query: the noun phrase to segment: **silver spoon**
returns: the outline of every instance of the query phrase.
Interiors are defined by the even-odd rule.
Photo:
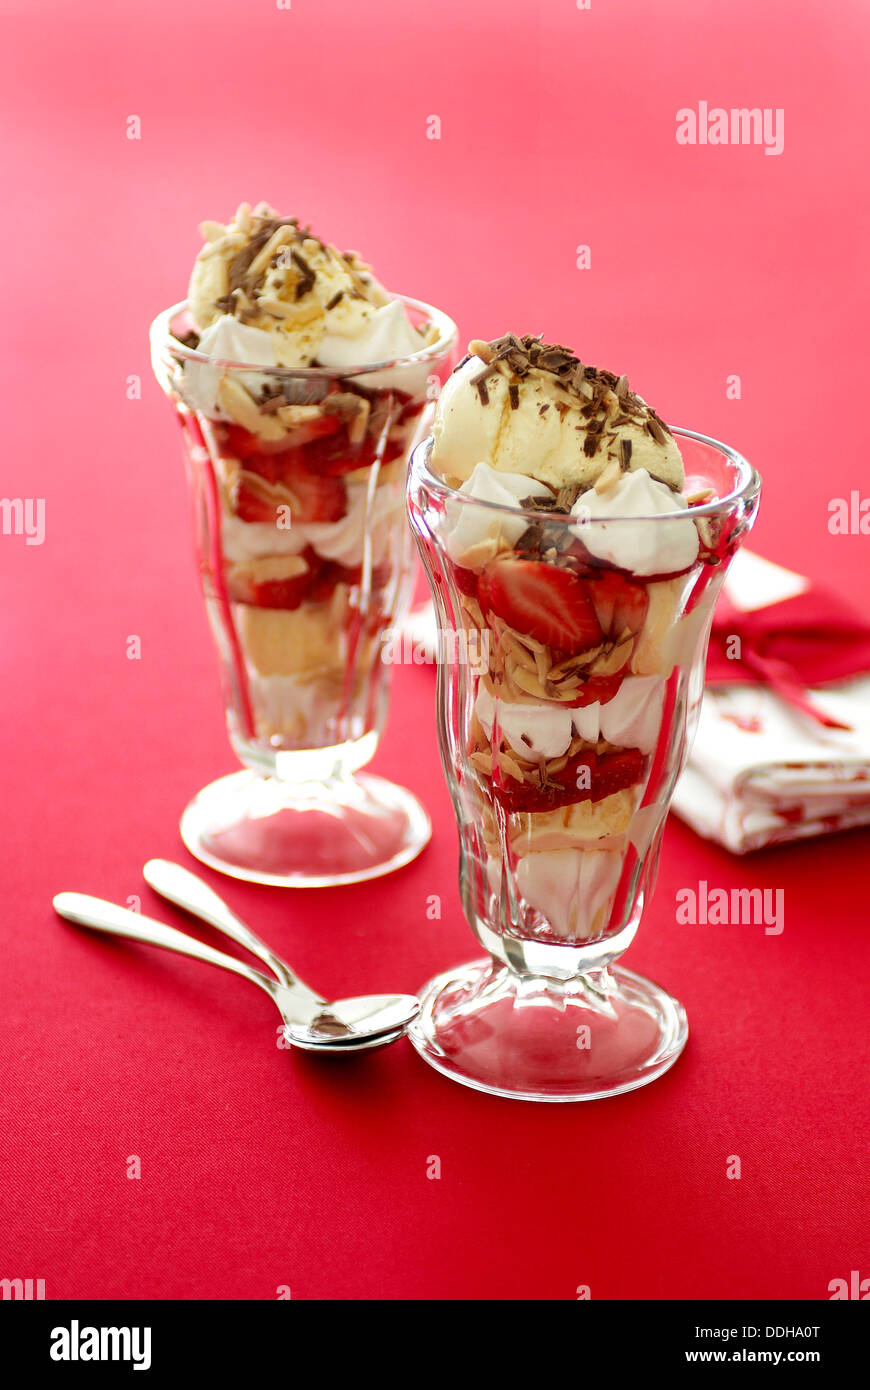
[[[322,1003],[305,986],[299,991],[169,926],[101,899],[82,894],[65,892],[53,897],[53,906],[59,915],[76,924],[159,947],[214,965],[251,981],[269,994],[282,1016],[285,1036],[291,1045],[317,1052],[350,1052],[384,1045],[399,1038],[418,1009],[418,1001],[410,996],[375,996],[339,1001],[329,1009],[341,1008],[341,1015],[335,1015],[336,1027],[325,1027],[322,1032],[310,1026],[322,1011]]]
[[[407,995],[382,995],[354,997],[329,1003],[302,981],[283,958],[279,956],[241,920],[211,886],[185,867],[162,859],[151,859],[143,866],[143,875],[149,886],[168,901],[210,925],[252,953],[266,965],[288,989],[309,1006],[308,1027],[312,1042],[316,1039],[334,1045],[346,1037],[351,1042],[361,1035],[372,1038],[383,1032],[392,1032],[399,1026],[406,1026],[416,1017],[419,1007],[416,997]],[[383,1016],[387,1019],[382,1027],[376,1021]]]

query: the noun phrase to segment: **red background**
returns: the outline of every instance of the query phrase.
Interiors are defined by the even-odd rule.
[[[45,544],[0,535],[2,582],[2,1092],[0,1277],[45,1278],[47,1297],[273,1297],[283,1284],[298,1298],[464,1297],[572,1299],[581,1283],[597,1298],[827,1298],[829,1280],[869,1269],[862,1128],[867,1123],[867,831],[737,860],[670,824],[658,890],[627,963],[670,986],[690,1011],[691,1043],[675,1070],[646,1090],[594,1105],[538,1107],[480,1096],[432,1073],[406,1043],[341,1064],[277,1050],[271,1008],[261,996],[193,963],[83,935],[53,917],[50,894],[75,887],[170,916],[140,881],[140,864],[152,854],[183,858],[176,818],[192,792],[233,765],[222,727],[215,662],[196,588],[176,430],[149,374],[145,330],[155,311],[183,295],[202,217],[228,218],[238,201],[264,197],[369,257],[388,286],[439,303],[458,319],[462,337],[540,331],[629,376],[667,419],[724,438],[746,452],[766,480],[755,548],[867,602],[867,538],[828,534],[828,500],[868,485],[864,453],[868,214],[865,151],[870,15],[860,0],[705,1],[575,0],[295,1],[287,12],[267,0],[2,4],[3,210],[3,495],[46,498]],[[398,670],[391,721],[374,766],[420,792],[437,822],[433,842],[417,863],[379,884],[294,895],[213,878],[232,904],[327,992],[411,988],[476,951],[457,904],[455,830],[434,744],[432,671]],[[675,892],[699,881],[785,889],[785,931],[675,925]],[[699,103],[785,109],[785,148],[678,146],[674,113]],[[442,894],[442,920],[426,918],[429,894]],[[575,269],[577,245],[591,246],[591,270]],[[128,635],[141,636],[142,660],[125,659]],[[725,377],[741,376],[742,399],[726,399]],[[128,375],[142,377],[142,399],[126,399]],[[141,140],[126,139],[127,116],[141,117]],[[141,1181],[124,1175],[130,1154],[141,1156]],[[742,1158],[741,1180],[725,1178],[729,1155]],[[439,142],[424,135],[431,114],[443,123]],[[441,1180],[426,1179],[429,1156],[441,1157]]]

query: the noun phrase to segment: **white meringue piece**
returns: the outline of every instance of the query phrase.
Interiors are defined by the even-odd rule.
[[[501,541],[506,549],[512,547],[529,525],[528,518],[519,507],[520,500],[528,496],[540,497],[552,495],[548,487],[525,474],[517,474],[498,471],[485,462],[479,462],[459,490],[466,497],[516,510],[516,517],[484,507],[468,506],[451,498],[447,504],[448,528],[446,532],[446,548],[455,563],[462,565],[467,554],[488,540]]]
[[[517,888],[525,901],[544,916],[557,936],[584,940],[596,926],[600,930],[604,923],[595,921],[602,908],[609,911],[621,874],[623,855],[616,851],[576,849],[532,851],[519,859],[516,871]]]
[[[226,361],[255,364],[274,368],[277,364],[272,335],[264,330],[240,323],[233,315],[223,315],[203,330],[197,350],[212,357]],[[210,418],[229,419],[218,404],[218,389],[225,370],[214,363],[201,363],[186,360],[184,370],[184,394],[189,405]],[[233,377],[256,396],[268,379],[265,374],[253,372],[238,372]]]
[[[222,515],[222,545],[226,560],[236,563],[269,555],[291,555],[300,553],[310,545],[323,558],[351,568],[362,564],[366,530],[371,538],[373,564],[377,564],[387,551],[390,529],[395,519],[395,498],[390,487],[376,488],[373,499],[371,514],[366,523],[367,487],[366,483],[349,483],[347,487],[347,509],[345,515],[335,522],[295,523],[284,529],[270,523],[248,523],[227,512]]]
[[[488,738],[492,739],[495,722],[510,746],[515,752],[528,759],[532,754],[547,758],[560,757],[568,748],[573,734],[571,711],[546,703],[530,704],[510,703],[494,698],[481,681],[478,688],[475,711]]]
[[[661,724],[665,683],[660,676],[626,676],[612,700],[599,706],[599,728],[601,737],[618,747],[635,748],[644,753],[650,753],[655,749]]]
[[[591,744],[602,738],[618,747],[636,748],[645,753],[652,752],[655,748],[661,723],[664,693],[664,680],[658,675],[625,677],[615,695],[605,703],[598,702],[572,710],[573,726],[577,734]]]
[[[650,476],[646,469],[637,468],[621,476],[613,486],[600,492],[593,487],[580,494],[572,508],[573,514],[581,519],[576,533],[593,556],[637,575],[669,574],[686,570],[696,561],[699,549],[698,533],[692,517],[661,519],[665,514],[689,510],[684,497]],[[626,518],[638,518],[633,523]]]
[[[363,323],[361,331],[348,335],[327,331],[317,349],[317,362],[321,365],[340,370],[369,363],[388,362],[407,357],[422,350],[425,345],[420,335],[410,322],[402,302],[395,299],[370,313]],[[422,363],[416,366],[362,374],[355,378],[364,389],[399,389],[413,395],[424,393],[431,364]]]

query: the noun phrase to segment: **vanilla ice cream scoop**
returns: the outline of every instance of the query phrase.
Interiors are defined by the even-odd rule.
[[[317,238],[294,218],[282,218],[265,202],[253,208],[242,203],[230,223],[204,222],[200,229],[205,240],[194,265],[188,293],[188,306],[200,335],[220,324],[223,338],[231,338],[222,321],[229,318],[247,329],[245,360],[282,367],[343,366],[390,360],[422,349],[429,340],[406,318],[403,307],[389,295],[354,251],[343,252]],[[259,349],[251,335],[264,334]]]
[[[463,482],[481,461],[500,471],[533,477],[556,489],[578,485],[589,489],[613,461],[625,472],[639,468],[675,491],[682,488],[685,477],[682,456],[669,429],[651,407],[629,389],[626,378],[582,363],[568,348],[509,334],[491,342],[472,341],[469,355],[446,382],[436,410],[430,466],[442,476]]]

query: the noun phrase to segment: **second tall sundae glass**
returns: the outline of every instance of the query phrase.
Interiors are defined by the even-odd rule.
[[[159,315],[151,329],[154,370],[180,421],[193,500],[201,578],[208,615],[219,653],[230,742],[246,770],[221,778],[196,795],[181,819],[182,836],[191,852],[210,866],[239,878],[282,886],[320,886],[365,880],[396,869],[419,853],[432,832],[426,811],[409,791],[360,770],[375,752],[386,714],[390,665],[381,660],[383,638],[404,612],[413,578],[413,552],[404,507],[408,454],[425,427],[427,400],[437,394],[438,375],[449,362],[456,332],[450,319],[425,304],[396,296],[391,301],[419,333],[420,349],[397,359],[339,368],[270,366],[199,351],[187,304],[179,304]],[[218,408],[202,409],[210,390]]]
[[[685,498],[627,468],[630,452],[618,444],[596,487],[559,492],[518,470],[530,456],[540,402],[530,398],[526,435],[518,433],[512,472],[505,472],[498,449],[506,436],[492,425],[491,464],[470,464],[484,453],[481,431],[505,397],[507,428],[537,381],[539,394],[551,379],[533,370],[517,339],[486,346],[484,360],[516,360],[520,388],[506,377],[474,375],[480,361],[459,370],[444,417],[441,470],[432,467],[433,441],[421,442],[412,458],[409,506],[439,619],[438,728],[443,762],[460,832],[460,892],[466,917],[489,957],[444,973],[426,987],[411,1041],[431,1065],[462,1083],[494,1094],[546,1101],[582,1100],[619,1093],[649,1082],[674,1063],[688,1037],[685,1011],[664,989],[614,963],[631,943],[653,889],[665,818],[699,708],[712,609],[731,559],[755,518],[759,476],[735,451],[695,433],[666,429],[616,378],[568,361],[581,401],[602,402],[619,429],[651,417],[653,436],[680,450],[685,467]],[[627,503],[639,489],[661,503],[645,514]],[[567,444],[576,454],[569,396],[564,392]],[[596,451],[590,446],[579,460],[589,468]]]

